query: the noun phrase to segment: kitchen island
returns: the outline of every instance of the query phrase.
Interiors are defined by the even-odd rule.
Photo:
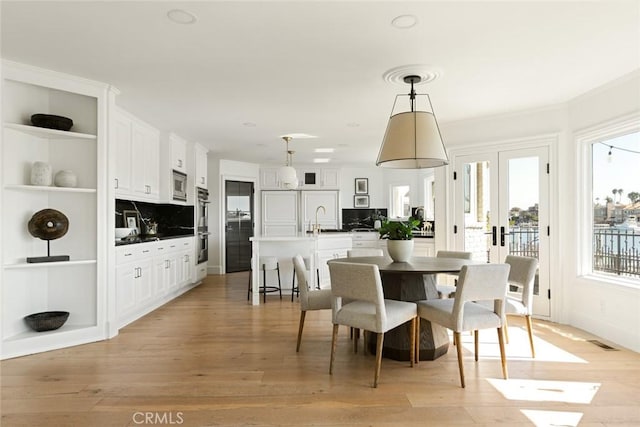
[[[292,256],[299,255],[310,258],[310,271],[314,272],[318,270],[317,274],[309,274],[310,286],[325,288],[330,287],[328,268],[326,264],[328,260],[347,256],[347,252],[352,246],[352,234],[345,232],[324,232],[316,235],[308,233],[291,236],[255,236],[249,239],[252,243],[252,269],[251,273],[252,295],[250,301],[252,305],[260,304],[259,288],[261,281],[259,261],[261,256],[273,256],[277,258],[279,264],[282,290],[286,293],[292,292],[293,267]],[[274,273],[267,272],[268,285],[277,280]]]

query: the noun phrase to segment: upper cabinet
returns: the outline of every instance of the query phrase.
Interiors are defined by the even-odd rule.
[[[105,339],[111,333],[107,317],[106,252],[107,244],[102,225],[107,223],[107,116],[110,89],[107,85],[7,61],[2,62],[2,139],[0,144],[1,172],[0,202],[1,234],[0,308],[1,358],[7,358]],[[34,237],[28,230],[28,224],[36,212],[49,208],[63,214],[50,217],[44,227],[67,225],[66,233],[53,240],[45,241]],[[66,311],[70,315],[61,328],[45,332],[36,332],[27,325],[23,317],[31,314],[52,311]],[[33,126],[29,118],[36,113],[64,116],[73,119],[73,127],[68,131]],[[45,173],[32,175],[37,160]],[[51,256],[65,256],[54,259],[48,257],[49,251]]]
[[[335,168],[297,168],[296,170],[299,184],[298,189],[307,190],[325,189],[338,190],[340,184],[339,173],[339,169]],[[279,168],[260,168],[260,177],[261,189],[267,190],[276,189],[284,189],[281,185],[279,180],[278,173]]]
[[[179,137],[178,135],[172,133],[169,135],[171,158],[171,169],[187,174],[187,141]]]
[[[160,195],[159,155],[160,147],[160,135],[158,130],[145,123],[121,109],[116,109],[113,122],[114,129],[112,143],[115,150],[114,156],[115,170],[114,184],[117,196],[145,200],[158,200]]]
[[[208,163],[207,156],[208,150],[200,144],[194,144],[195,166],[195,186],[200,188],[207,189],[208,187]]]

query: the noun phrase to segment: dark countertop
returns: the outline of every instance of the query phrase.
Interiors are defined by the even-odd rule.
[[[131,237],[123,239],[118,240],[116,239],[115,245],[119,246],[142,243],[152,242],[156,241],[173,239],[187,237],[192,237],[196,234],[184,234],[182,235],[177,235],[165,236],[161,235],[151,236],[142,235],[131,238]]]

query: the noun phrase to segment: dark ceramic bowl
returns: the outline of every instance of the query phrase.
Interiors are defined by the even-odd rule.
[[[31,116],[31,121],[34,126],[58,130],[66,131],[70,130],[73,125],[72,119],[66,117],[54,115],[46,114],[35,114]]]
[[[37,332],[55,330],[59,328],[67,321],[70,312],[62,311],[50,311],[48,312],[35,313],[24,317],[25,321],[30,328]]]

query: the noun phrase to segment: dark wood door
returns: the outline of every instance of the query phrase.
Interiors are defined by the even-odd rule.
[[[252,182],[232,181],[227,180],[225,183],[225,223],[226,273],[250,270],[250,264],[252,252],[251,245],[249,238],[253,236],[254,220],[254,187]]]

